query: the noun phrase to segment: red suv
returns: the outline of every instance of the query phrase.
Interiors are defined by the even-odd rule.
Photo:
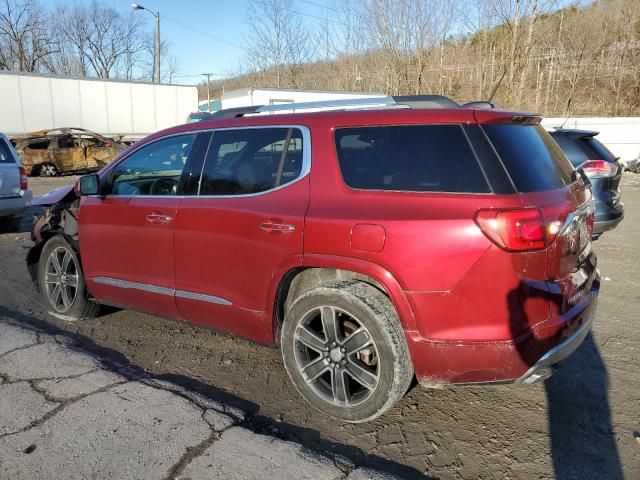
[[[590,192],[555,142],[531,114],[465,108],[444,97],[426,96],[355,102],[297,105],[295,113],[281,112],[293,106],[254,107],[218,112],[211,120],[164,130],[136,143],[98,173],[82,177],[75,190],[58,190],[39,202],[51,204],[36,224],[28,261],[49,311],[70,321],[95,315],[100,303],[132,308],[238,335],[265,344],[280,346],[286,371],[302,396],[321,412],[352,423],[372,420],[394,405],[408,389],[414,377],[425,387],[512,381],[528,383],[544,377],[549,366],[575,351],[591,327],[599,286],[595,255],[591,250],[593,207]]]

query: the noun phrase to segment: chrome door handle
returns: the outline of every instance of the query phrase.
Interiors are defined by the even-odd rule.
[[[153,213],[146,216],[146,220],[151,223],[154,224],[159,224],[171,222],[172,218],[171,216],[157,213]]]
[[[269,233],[291,233],[295,231],[295,226],[291,224],[274,223],[266,222],[260,225],[261,229]]]

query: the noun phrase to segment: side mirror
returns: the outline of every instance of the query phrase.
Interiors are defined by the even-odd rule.
[[[100,179],[99,175],[94,173],[87,175],[81,177],[79,181],[79,189],[80,195],[84,196],[91,195],[98,195],[100,192]]]

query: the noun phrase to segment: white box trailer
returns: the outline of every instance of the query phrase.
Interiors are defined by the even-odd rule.
[[[295,103],[300,103],[335,100],[344,100],[364,98],[371,98],[386,97],[386,95],[380,93],[358,92],[323,91],[268,88],[244,88],[223,93],[221,98],[222,108],[224,109],[249,106],[264,105],[277,105]]]
[[[185,123],[187,116],[198,109],[198,95],[196,86],[168,85],[157,85],[152,83],[52,76],[18,73],[0,72],[0,131],[8,135],[16,135],[39,130],[66,127],[84,128],[107,136],[122,135],[129,137],[141,137],[161,129]]]

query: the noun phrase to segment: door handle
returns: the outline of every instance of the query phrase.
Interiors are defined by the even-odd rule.
[[[171,221],[172,217],[168,215],[162,214],[157,212],[153,212],[155,213],[149,214],[145,217],[147,221],[153,224],[158,224],[167,223]]]
[[[295,226],[291,224],[265,222],[260,225],[261,229],[269,233],[291,233],[295,231]]]

